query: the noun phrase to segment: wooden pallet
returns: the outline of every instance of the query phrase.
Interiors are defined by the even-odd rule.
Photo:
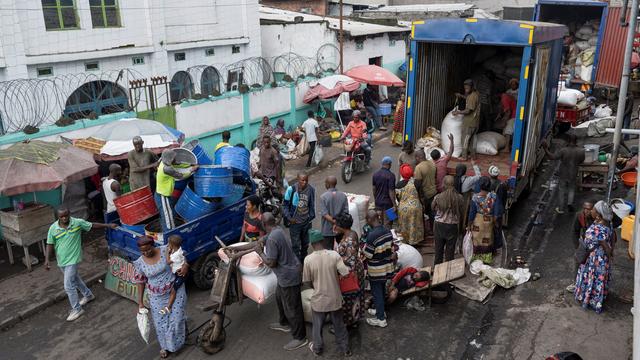
[[[465,272],[465,262],[463,257],[436,265],[433,272],[429,266],[421,268],[419,271],[426,271],[430,273],[431,279],[429,286],[423,287],[415,287],[408,289],[401,293],[402,297],[424,291],[431,291],[431,288],[455,280],[464,276]]]

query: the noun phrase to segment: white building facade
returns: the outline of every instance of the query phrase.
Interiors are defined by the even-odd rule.
[[[201,92],[206,95],[225,86],[223,79],[227,77],[226,67],[248,58],[259,57],[261,53],[258,0],[185,0],[181,1],[159,0],[0,0],[0,115],[4,124],[3,132],[17,131],[27,122],[37,126],[53,124],[61,114],[80,116],[92,111],[100,115],[122,107],[125,100],[132,104],[130,81],[155,77],[166,77],[168,83],[163,93],[170,92],[170,102]],[[117,100],[102,102],[98,100],[111,97]],[[20,106],[10,104],[13,100],[22,102]],[[149,102],[141,97],[136,102]]]
[[[332,67],[335,71],[339,62],[339,55],[337,51],[339,44],[339,19],[332,17],[325,17],[265,7],[260,7],[262,56],[268,59],[274,59],[274,71],[300,75],[300,63],[304,62],[308,67],[319,62],[324,71]],[[411,28],[398,26],[387,26],[349,20],[343,20],[344,44],[343,65],[345,71],[357,65],[374,64],[384,67],[394,72],[404,63],[406,56],[406,41]],[[289,59],[285,59],[287,51],[292,53]],[[277,56],[281,58],[278,62]]]

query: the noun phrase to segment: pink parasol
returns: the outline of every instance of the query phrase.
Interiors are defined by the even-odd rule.
[[[344,75],[332,75],[318,80],[316,84],[311,83],[311,88],[305,95],[303,99],[303,103],[310,103],[317,98],[326,99],[337,96],[344,92],[349,92],[357,90],[360,86],[360,83],[349,77]]]
[[[12,196],[24,193],[51,190],[59,187],[63,184],[81,180],[96,173],[99,169],[90,153],[72,146],[59,143],[51,143],[40,141],[32,141],[27,143],[17,143],[5,150],[0,150],[0,195],[7,196]]]
[[[356,80],[370,85],[401,86],[405,85],[401,79],[391,72],[383,68],[376,65],[362,65],[351,68],[344,74]]]

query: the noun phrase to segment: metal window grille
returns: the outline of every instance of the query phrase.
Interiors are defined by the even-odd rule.
[[[91,17],[92,19],[92,24],[94,28],[99,28],[120,27],[121,25],[118,3],[117,0],[89,0]]]

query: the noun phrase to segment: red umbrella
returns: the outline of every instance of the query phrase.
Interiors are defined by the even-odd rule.
[[[344,92],[349,92],[357,90],[360,86],[360,83],[349,77],[344,75],[333,75],[321,79],[316,83],[311,85],[311,89],[306,93],[303,99],[303,103],[310,103],[317,98],[324,99],[332,98]]]
[[[4,150],[0,150],[0,195],[7,196],[12,196],[24,193],[51,190],[57,188],[63,184],[81,180],[86,177],[94,175],[98,171],[98,167],[90,153],[72,146],[35,140],[27,143],[17,143]]]
[[[405,85],[403,81],[391,72],[383,68],[376,65],[362,65],[351,68],[344,74],[356,80],[371,85],[400,86],[404,86]]]

